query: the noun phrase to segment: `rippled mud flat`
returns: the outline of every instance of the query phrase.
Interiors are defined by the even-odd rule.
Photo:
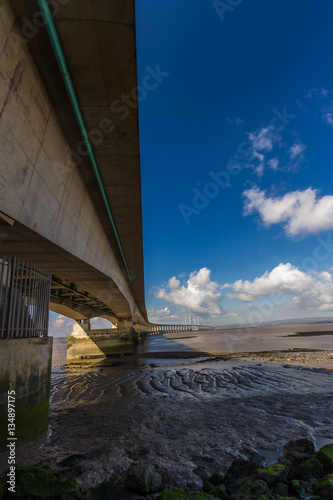
[[[74,468],[80,484],[85,489],[106,479],[118,480],[123,472],[133,463],[154,465],[163,477],[164,487],[201,486],[201,480],[193,471],[199,465],[207,465],[213,470],[220,468],[226,469],[236,456],[249,454],[254,449],[274,460],[285,443],[292,439],[304,437],[317,440],[319,446],[333,439],[333,371],[327,369],[239,360],[202,360],[184,365],[165,364],[160,366],[131,369],[121,362],[108,366],[106,362],[89,366],[73,366],[54,369],[52,377],[50,427],[48,435],[34,444],[22,448],[19,460],[24,465],[42,463],[54,467],[67,457],[74,454],[83,455]]]

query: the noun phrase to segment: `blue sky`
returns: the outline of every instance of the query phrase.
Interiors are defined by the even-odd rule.
[[[333,175],[333,39],[332,35],[333,5],[332,0],[271,0],[195,0],[136,0],[140,134],[146,302],[151,322],[184,323],[185,314],[200,318],[202,324],[221,325],[263,322],[290,318],[333,317]],[[51,313],[50,333],[71,332],[72,321]]]
[[[280,319],[333,315],[333,284],[331,276],[333,265],[333,182],[331,173],[333,156],[333,90],[332,33],[333,5],[330,0],[265,1],[261,0],[195,1],[137,0],[138,85],[154,70],[157,84],[139,102],[146,300],[151,320],[184,323],[184,315],[200,316],[201,323],[216,325],[268,321]]]

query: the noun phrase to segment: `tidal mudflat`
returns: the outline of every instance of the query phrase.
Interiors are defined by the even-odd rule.
[[[25,465],[46,464],[52,468],[64,464],[63,460],[75,454],[81,456],[71,465],[79,483],[84,490],[107,479],[117,481],[132,464],[152,464],[161,475],[164,488],[180,487],[201,488],[202,480],[194,471],[200,465],[208,465],[211,470],[226,469],[237,456],[245,457],[255,451],[264,456],[269,464],[276,461],[285,443],[292,439],[309,438],[319,447],[333,440],[333,369],[333,336],[286,337],[302,329],[293,327],[279,332],[262,329],[243,332],[243,336],[236,331],[218,332],[192,332],[149,337],[137,356],[76,364],[64,364],[59,360],[53,370],[52,378],[49,432],[35,443],[21,448],[17,462]],[[326,333],[331,325],[319,325]]]

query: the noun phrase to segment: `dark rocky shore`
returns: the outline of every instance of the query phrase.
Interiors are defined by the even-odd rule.
[[[49,432],[34,443],[22,447],[17,455],[16,497],[7,493],[6,475],[2,475],[2,498],[40,499],[102,499],[133,500],[143,499],[180,500],[230,499],[259,500],[287,498],[322,499],[332,498],[333,471],[323,457],[324,452],[331,458],[333,438],[333,376],[331,351],[304,350],[272,351],[215,355],[204,350],[172,353],[171,359],[168,352],[132,363],[122,359],[58,366],[52,375],[50,421]],[[4,472],[8,466],[6,457],[0,455],[0,470]]]
[[[324,500],[333,498],[333,444],[326,445],[316,452],[313,441],[305,439],[289,441],[284,447],[282,455],[276,464],[265,466],[265,458],[256,453],[252,453],[246,458],[236,458],[226,472],[219,470],[213,471],[207,466],[199,466],[193,471],[201,480],[203,486],[199,489],[164,489],[163,475],[158,472],[153,465],[133,465],[125,472],[118,484],[106,481],[86,491],[82,490],[75,478],[80,472],[87,457],[83,455],[73,455],[62,461],[56,470],[44,467],[19,467],[16,472],[15,494],[9,493],[6,487],[7,473],[0,474],[0,499],[15,498],[27,500],[40,499],[68,500],[72,499],[109,500],[133,500],[148,499],[171,500],[248,500],[299,499]]]

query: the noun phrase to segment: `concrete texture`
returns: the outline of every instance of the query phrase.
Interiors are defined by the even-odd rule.
[[[48,422],[49,397],[51,370],[52,346],[53,338],[41,337],[26,339],[15,339],[1,340],[0,359],[0,449],[6,445],[8,434],[8,391],[15,391],[15,434],[18,444],[28,441],[47,429]]]
[[[133,331],[126,330],[120,335],[117,329],[100,329],[90,330],[89,324],[81,325],[74,322],[73,330],[68,339],[67,360],[79,359],[100,358],[131,354],[135,354],[135,349],[138,342],[138,335]]]
[[[82,142],[45,29],[41,25],[36,1],[4,0],[0,5],[0,212],[0,251],[31,260],[61,279],[74,283],[77,287],[100,299],[111,308],[119,319],[130,318],[139,323],[147,320],[144,295],[139,149],[137,107],[129,107],[121,112],[118,100],[137,86],[134,18],[134,0],[112,2],[72,1],[58,6],[55,21],[96,157],[132,279],[131,283],[124,277],[124,266],[90,164],[82,147]],[[75,310],[66,302],[55,301],[51,309],[77,319],[90,316],[88,312]],[[8,216],[13,222],[8,225]]]

